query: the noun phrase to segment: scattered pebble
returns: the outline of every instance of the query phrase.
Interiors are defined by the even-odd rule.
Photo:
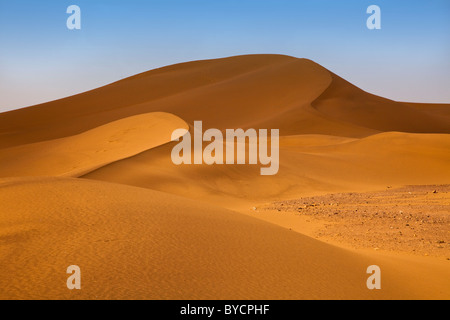
[[[448,238],[448,227],[450,223],[450,215],[444,214],[450,210],[450,185],[428,186],[410,186],[375,192],[359,193],[341,193],[324,195],[277,202],[267,206],[267,210],[290,213],[312,219],[306,222],[312,222],[317,219],[321,225],[325,222],[334,222],[326,226],[322,226],[320,237],[338,237],[340,242],[346,242],[357,248],[370,248],[375,250],[375,240],[383,250],[413,252],[418,255],[439,256],[445,259],[449,257],[450,247]],[[440,196],[438,200],[428,195],[439,192]],[[257,210],[265,210],[266,206]]]

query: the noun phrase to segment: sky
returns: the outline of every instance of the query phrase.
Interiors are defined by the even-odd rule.
[[[60,0],[20,1],[0,0],[0,112],[53,100],[89,90],[150,69],[181,62],[245,54],[272,53],[311,59],[368,92],[399,101],[450,103],[450,0],[444,0],[259,0]],[[381,30],[369,30],[365,24],[370,15],[366,11],[370,5],[378,5],[381,10]],[[70,15],[65,12],[71,4],[81,8],[81,30],[68,30],[66,23]]]

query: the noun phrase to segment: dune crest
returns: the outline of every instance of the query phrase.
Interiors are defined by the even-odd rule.
[[[383,131],[402,131],[424,133],[450,133],[450,118],[443,119],[423,110],[424,106],[418,107],[374,96],[352,85],[310,60],[278,55],[247,55],[227,58],[184,63],[149,71],[88,92],[43,104],[4,113],[0,115],[0,148],[8,147],[71,136],[119,119],[149,112],[169,112],[191,124],[196,120],[202,120],[207,128],[279,128],[281,135],[306,134],[321,134],[351,137],[362,137]]]
[[[171,141],[172,132],[179,128],[188,130],[188,125],[182,120],[171,114],[159,112],[144,114],[129,117],[115,121],[73,136],[52,140],[13,147],[0,150],[0,176],[4,177],[13,176],[67,176],[76,177],[115,161],[130,157],[144,151]]]

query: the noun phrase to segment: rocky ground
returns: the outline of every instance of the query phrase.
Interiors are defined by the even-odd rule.
[[[356,248],[371,248],[376,250],[409,252],[416,254],[443,257],[450,261],[450,185],[434,186],[408,186],[394,189],[388,186],[385,191],[361,193],[343,193],[303,198],[273,203],[257,210],[273,210],[281,213],[290,213],[307,217],[313,220],[319,220],[324,223],[315,233],[316,237],[341,243]]]

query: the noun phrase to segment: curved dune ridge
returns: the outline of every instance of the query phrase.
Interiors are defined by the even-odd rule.
[[[60,100],[0,114],[0,288],[0,299],[79,299],[333,299],[450,298],[448,260],[450,239],[444,239],[440,258],[346,249],[301,234],[302,228],[289,228],[285,221],[299,221],[296,217],[258,216],[257,207],[273,202],[331,193],[385,190],[387,186],[450,184],[450,105],[431,105],[396,102],[367,93],[310,60],[278,55],[247,55],[228,58],[184,63],[149,71],[94,90]],[[171,140],[172,131],[180,128],[192,131],[192,124],[198,120],[203,121],[203,131],[209,128],[228,129],[280,129],[280,167],[277,176],[260,176],[260,165],[173,165],[170,152],[177,142]],[[74,263],[82,269],[82,291],[71,291],[66,288],[66,268]],[[382,290],[368,291],[366,268],[374,263],[382,268]]]
[[[158,190],[198,199],[208,200],[233,209],[245,204],[249,207],[255,203],[264,203],[268,201],[293,198],[299,195],[306,195],[327,192],[374,190],[391,186],[397,186],[415,184],[447,184],[450,180],[450,135],[440,134],[414,134],[389,132],[360,139],[354,139],[321,135],[303,135],[280,137],[280,170],[275,176],[259,176],[260,166],[240,165],[228,166],[224,165],[200,166],[193,165],[177,166],[173,164],[170,155],[174,142],[144,152],[124,160],[115,162],[86,174],[84,178],[113,182]]]
[[[112,122],[76,135],[63,138],[17,146],[0,150],[0,176],[70,176],[74,177],[124,158],[132,156],[144,151],[171,141],[172,132],[177,129],[188,129],[188,125],[182,120],[171,114],[159,112],[133,116],[118,120]]]
[[[198,199],[208,200],[231,209],[245,205],[249,207],[256,203],[293,198],[297,196],[327,192],[374,190],[389,186],[439,184],[447,184],[450,180],[450,135],[440,134],[413,134],[388,132],[361,139],[354,139],[321,135],[301,135],[280,137],[280,168],[278,174],[271,176],[260,176],[259,171],[261,166],[249,165],[176,166],[172,162],[170,154],[175,142],[170,143],[144,152],[124,160],[115,162],[86,174],[84,178],[113,182],[158,190]]]

